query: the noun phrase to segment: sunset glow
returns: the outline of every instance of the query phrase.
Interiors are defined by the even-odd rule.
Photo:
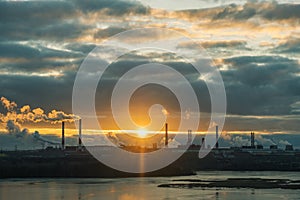
[[[138,137],[143,138],[147,137],[148,133],[147,130],[143,129],[138,129],[140,130],[137,130]]]
[[[232,134],[253,132],[267,134],[287,133],[297,134],[300,129],[299,67],[300,59],[299,52],[300,36],[298,4],[283,0],[273,1],[190,1],[181,3],[153,1],[149,2],[142,0],[129,2],[117,0],[117,5],[101,2],[95,3],[89,2],[45,1],[41,2],[29,1],[5,1],[0,3],[3,12],[1,41],[0,48],[0,88],[2,100],[2,107],[0,111],[0,130],[4,134],[28,129],[30,135],[37,130],[42,135],[52,134],[61,135],[60,124],[63,117],[66,122],[66,136],[77,135],[78,131],[73,121],[72,94],[75,76],[82,62],[95,47],[115,35],[126,31],[143,28],[165,28],[176,31],[189,37],[197,44],[203,47],[221,73],[224,82],[228,104],[224,132]],[[101,124],[102,132],[113,132],[117,134],[119,129],[129,130],[139,138],[148,138],[152,127],[146,130],[137,126],[119,127],[111,113],[110,99],[102,97],[111,95],[113,83],[132,67],[154,61],[171,67],[182,72],[192,84],[199,101],[201,119],[199,128],[191,131],[196,134],[206,132],[210,118],[210,109],[211,105],[204,81],[215,81],[205,74],[195,74],[189,67],[189,63],[184,59],[173,54],[164,52],[153,52],[149,51],[138,51],[122,56],[111,64],[111,70],[97,89],[95,96],[97,117]],[[166,117],[169,124],[169,131],[177,132],[180,124],[180,106],[172,92],[154,85],[147,85],[136,90],[130,100],[130,112],[132,120],[141,127],[145,127],[155,119],[159,118],[161,113]],[[165,34],[157,35],[145,35],[140,42],[150,40],[163,42],[170,38],[176,40],[175,35]],[[195,54],[195,46],[188,42],[179,44],[177,49]],[[156,103],[162,105],[161,112],[150,117],[149,108]],[[84,133],[88,130],[99,131],[97,126],[90,125],[89,121],[84,121]],[[103,52],[104,63],[110,63],[110,52]],[[185,118],[193,117],[195,112],[186,108]],[[168,79],[168,73],[158,75],[163,79]],[[133,35],[131,40],[135,41],[137,37]],[[95,76],[92,72],[89,76]]]

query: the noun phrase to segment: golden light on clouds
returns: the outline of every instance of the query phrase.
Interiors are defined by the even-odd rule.
[[[33,12],[27,10],[30,16],[25,20],[15,12],[16,18],[7,17],[7,21],[3,26],[3,38],[0,61],[1,91],[7,92],[9,98],[24,103],[29,100],[39,106],[40,101],[44,101],[45,110],[52,110],[52,101],[56,105],[65,102],[60,109],[72,112],[66,101],[71,99],[70,95],[72,86],[74,75],[80,64],[87,54],[95,46],[110,37],[120,32],[137,28],[156,27],[175,30],[193,39],[195,43],[203,47],[212,58],[224,77],[230,104],[229,112],[237,113],[241,116],[248,114],[259,115],[256,111],[261,110],[265,116],[250,119],[265,120],[275,120],[289,121],[285,116],[293,111],[288,106],[297,100],[298,83],[300,58],[298,45],[300,37],[299,13],[292,4],[287,1],[269,2],[235,2],[235,4],[219,4],[213,7],[198,6],[193,9],[178,10],[153,8],[145,6],[147,4],[136,5],[132,3],[121,8],[108,5],[96,7],[87,3],[81,8],[81,3],[75,2],[70,2],[72,10],[65,10],[58,0],[57,5],[62,6],[61,10],[55,10],[54,14],[48,13],[44,15],[38,9]],[[27,114],[55,118],[55,113],[48,113],[26,107],[20,107],[20,112],[10,113],[1,115],[6,123],[14,118],[20,121]],[[143,127],[149,123],[148,108],[143,108],[135,103],[136,108],[132,108],[132,118],[139,125]],[[176,62],[184,65],[184,60],[167,55],[160,56],[154,55],[154,61],[165,63]],[[161,112],[170,119],[170,126],[177,123],[178,114],[176,109],[167,107]],[[116,125],[105,112],[100,114],[105,116],[103,125],[106,130],[117,129]],[[163,41],[175,36],[165,35],[146,35],[142,40]],[[44,127],[49,129],[52,125],[29,123],[23,127],[29,127],[30,131]],[[192,54],[195,46],[188,44],[183,44],[177,48],[184,48],[190,50]],[[255,71],[257,66],[259,72],[264,72],[264,81],[258,80],[261,74]],[[53,125],[55,132],[60,133],[58,125]],[[208,80],[209,77],[202,75],[199,80]],[[269,74],[274,74],[278,77],[273,81]],[[272,104],[276,101],[276,105],[259,105],[265,102]],[[109,55],[102,57],[110,62]],[[130,62],[134,60],[126,59],[122,62]],[[150,56],[147,54],[136,54],[140,56]],[[49,94],[45,94],[44,90],[50,90]],[[261,101],[259,97],[264,98],[271,98]],[[242,120],[250,117],[238,117]],[[141,13],[138,8],[146,10]],[[271,118],[274,109],[274,116],[280,116]],[[255,94],[247,98],[247,94]],[[8,26],[14,24],[14,29]],[[252,109],[248,111],[245,106]],[[286,97],[286,102],[281,101]],[[250,99],[254,104],[249,103]],[[132,40],[136,39],[133,35]],[[40,88],[37,83],[41,84]]]

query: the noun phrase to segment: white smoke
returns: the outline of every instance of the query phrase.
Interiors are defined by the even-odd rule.
[[[7,129],[9,133],[19,133],[20,131],[20,126],[18,124],[14,124],[16,123],[12,120],[8,120],[6,124],[6,129]]]
[[[281,145],[291,145],[291,143],[290,143],[286,140],[280,140],[279,143]]]
[[[224,140],[228,140],[231,141],[232,139],[231,134],[227,133],[228,132],[223,132],[220,137],[224,139]]]
[[[34,138],[42,142],[54,145],[60,145],[60,142],[50,140],[45,138],[40,135],[38,131],[36,131],[32,134],[33,138]]]
[[[246,146],[250,144],[250,140],[246,138],[242,137],[244,136],[236,135],[238,136],[233,137],[231,143],[236,146]]]
[[[264,137],[261,135],[255,135],[255,140],[258,141],[259,144],[266,145],[275,145],[275,143],[272,139]]]

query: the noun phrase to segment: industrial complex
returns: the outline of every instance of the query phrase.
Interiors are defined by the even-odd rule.
[[[187,144],[178,146],[177,148],[168,148],[168,123],[165,124],[165,139],[164,147],[153,145],[152,147],[130,146],[121,146],[122,149],[136,153],[148,153],[162,148],[170,152],[174,152],[186,149],[182,156],[172,164],[160,170],[143,174],[135,174],[122,172],[111,168],[98,161],[87,151],[82,142],[81,120],[79,120],[78,141],[78,145],[74,146],[69,146],[65,145],[65,125],[62,121],[62,131],[60,144],[46,140],[36,135],[36,139],[47,142],[53,146],[44,149],[34,150],[2,151],[0,158],[0,177],[4,178],[17,177],[118,177],[141,176],[168,176],[192,174],[196,171],[203,170],[236,170],[240,171],[245,170],[254,170],[300,171],[300,151],[296,149],[291,145],[286,145],[285,149],[279,149],[275,144],[268,147],[260,145],[255,145],[255,133],[251,131],[251,142],[249,146],[233,147],[220,147],[218,142],[212,147],[206,146],[204,137],[201,145],[193,144],[192,137],[192,131],[188,129],[187,136]],[[209,151],[208,155],[201,159],[198,156],[200,149],[205,149]],[[102,146],[108,156],[111,149],[116,147]],[[216,126],[216,142],[219,136],[218,127]]]

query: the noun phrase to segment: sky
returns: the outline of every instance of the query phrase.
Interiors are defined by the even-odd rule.
[[[37,127],[58,128],[59,123],[51,123],[58,115],[53,116],[53,110],[60,111],[59,117],[72,115],[72,94],[74,81],[78,70],[85,57],[99,44],[117,33],[138,28],[166,28],[177,31],[191,38],[203,47],[221,73],[224,83],[227,99],[227,113],[224,132],[233,132],[253,131],[269,133],[299,133],[300,125],[300,2],[294,1],[228,1],[208,0],[172,1],[143,0],[135,1],[112,0],[62,1],[0,1],[0,96],[17,103],[16,112],[20,114],[23,106],[30,105],[31,111],[36,108],[41,108],[44,114],[39,123],[31,118],[25,122],[19,121],[20,131],[25,127],[33,128]],[[148,122],[147,113],[148,107],[157,102],[164,104],[175,124],[178,122],[178,103],[174,98],[174,94],[154,85],[147,88],[140,88],[132,102],[133,119],[142,124]],[[114,63],[113,76],[107,78],[105,83],[99,87],[96,99],[110,93],[115,82],[115,76],[122,74],[124,70],[145,61],[144,54],[141,56],[137,51],[123,57]],[[97,104],[97,113],[103,121],[104,129],[116,129],[110,114],[109,99],[105,99],[102,104]],[[169,55],[151,55],[165,64],[184,71],[190,64]],[[205,96],[206,92],[196,90],[202,112],[209,112],[210,103]],[[2,115],[1,129],[5,129],[8,120],[7,115],[8,110],[4,106],[0,111]],[[192,83],[195,88],[203,86],[203,81],[197,79]],[[193,51],[194,46],[187,44],[183,47]],[[171,128],[176,129],[175,125]]]

